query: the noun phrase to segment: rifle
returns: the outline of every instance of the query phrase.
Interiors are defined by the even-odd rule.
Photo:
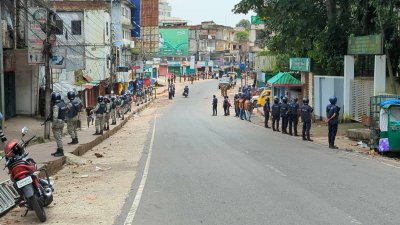
[[[53,119],[52,112],[51,112],[46,119],[41,125],[42,126],[46,124],[47,122],[52,120]]]

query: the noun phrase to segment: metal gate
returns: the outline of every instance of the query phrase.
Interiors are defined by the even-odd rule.
[[[16,190],[14,189],[13,184],[10,180],[9,180],[2,182],[0,185],[0,214],[4,213],[6,211],[15,205],[15,199],[19,197],[19,196]]]
[[[370,102],[370,97],[373,96],[374,86],[373,80],[371,79],[355,79],[351,81],[351,86],[352,88],[351,93],[352,97],[351,104],[351,119],[360,122],[360,123],[369,124],[370,108],[369,106]]]

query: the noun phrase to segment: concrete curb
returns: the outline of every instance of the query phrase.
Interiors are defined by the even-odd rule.
[[[83,155],[91,149],[119,131],[129,120],[133,118],[135,112],[136,113],[138,113],[142,111],[148,107],[154,100],[155,99],[153,99],[148,102],[142,105],[143,106],[139,106],[134,110],[133,111],[134,113],[130,113],[130,115],[126,117],[126,119],[106,133],[85,144],[81,144],[78,146],[71,153],[78,156],[82,156]],[[49,175],[53,175],[55,174],[62,169],[63,166],[66,162],[66,157],[64,156],[65,157],[55,158],[55,159],[48,162],[40,167],[42,170],[42,168],[46,169]],[[43,175],[45,174],[40,174]]]

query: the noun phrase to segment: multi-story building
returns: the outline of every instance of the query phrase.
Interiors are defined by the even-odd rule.
[[[168,1],[169,0],[159,0],[159,19],[160,21],[167,18],[171,17],[172,8]]]

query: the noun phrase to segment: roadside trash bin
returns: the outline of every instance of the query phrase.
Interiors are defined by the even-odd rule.
[[[381,103],[380,122],[380,134],[379,151],[382,152],[390,151],[391,152],[400,152],[400,100],[392,100]]]

